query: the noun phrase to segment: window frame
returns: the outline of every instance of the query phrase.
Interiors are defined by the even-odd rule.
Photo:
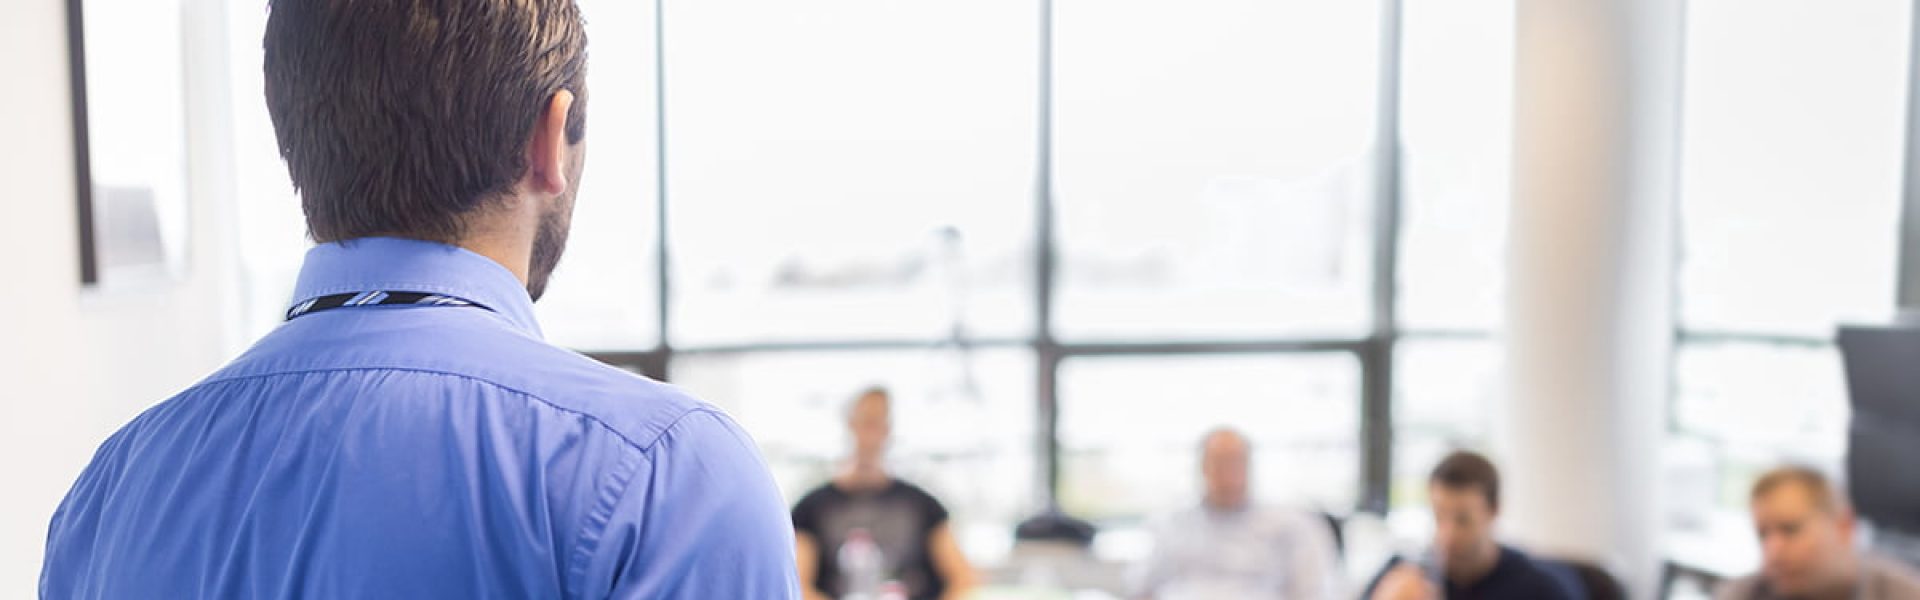
[[[662,0],[655,0],[655,56],[659,157],[654,246],[659,338],[651,349],[589,352],[590,357],[670,382],[674,359],[685,356],[777,352],[829,352],[922,349],[956,346],[967,348],[1023,348],[1036,357],[1036,413],[1039,421],[1033,446],[1039,461],[1035,511],[1056,510],[1061,465],[1058,415],[1058,377],[1061,364],[1070,358],[1115,356],[1350,353],[1360,366],[1361,457],[1357,511],[1384,514],[1388,508],[1392,457],[1392,375],[1394,346],[1404,334],[1395,321],[1401,218],[1401,146],[1399,138],[1400,0],[1381,0],[1378,106],[1373,145],[1370,303],[1373,319],[1364,335],[1341,337],[1282,337],[1245,340],[1118,341],[1074,342],[1059,340],[1053,333],[1058,260],[1053,183],[1053,0],[1039,1],[1039,83],[1034,196],[1035,234],[1033,304],[1036,310],[1034,331],[1021,337],[896,340],[821,339],[787,342],[678,346],[672,341],[671,295],[674,283],[668,259],[673,248],[666,147],[668,135],[666,89],[667,23]],[[1446,337],[1491,338],[1487,331],[1418,333]]]

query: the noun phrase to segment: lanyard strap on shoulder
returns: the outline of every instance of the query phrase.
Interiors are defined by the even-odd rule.
[[[419,292],[387,291],[369,291],[327,295],[307,300],[294,306],[287,312],[286,319],[290,320],[305,315],[332,309],[348,307],[390,305],[426,305],[474,307],[491,310],[484,306],[464,299],[445,295]]]

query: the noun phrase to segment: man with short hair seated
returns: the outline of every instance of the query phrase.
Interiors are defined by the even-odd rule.
[[[1586,597],[1564,580],[1551,575],[1544,565],[1512,548],[1500,544],[1492,537],[1500,506],[1498,470],[1480,454],[1457,451],[1440,462],[1429,479],[1429,495],[1435,522],[1432,550],[1438,563],[1433,574],[1397,557],[1391,561],[1362,597],[1371,600],[1574,600]]]
[[[1765,560],[1761,572],[1723,585],[1716,597],[1720,600],[1903,600],[1920,598],[1920,576],[1906,566],[1858,549],[1855,538],[1855,515],[1845,494],[1817,470],[1789,465],[1769,472],[1756,481],[1750,497],[1752,515]]]

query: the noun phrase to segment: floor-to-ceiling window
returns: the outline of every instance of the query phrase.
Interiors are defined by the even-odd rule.
[[[994,548],[1020,519],[1050,506],[1120,529],[1197,499],[1199,436],[1217,425],[1241,428],[1256,444],[1256,489],[1263,499],[1340,513],[1417,503],[1422,474],[1445,449],[1486,445],[1499,380],[1513,14],[1510,0],[1450,8],[1424,3],[1091,0],[795,3],[764,0],[629,3],[582,0],[592,46],[589,153],[568,254],[538,310],[550,340],[622,366],[669,379],[728,409],[754,434],[790,496],[826,478],[845,451],[841,411],[859,389],[884,384],[896,399],[896,467],[949,502],[970,548]],[[259,95],[259,9],[231,11],[247,323],[257,335],[275,324],[306,243]]]
[[[1837,325],[1849,322],[1883,323],[1893,314],[1896,299],[1906,116],[1912,2],[1889,0],[1819,4],[1781,0],[1693,0],[1687,4],[1679,200],[1678,337],[1671,422],[1682,467],[1710,477],[1676,479],[1675,506],[1744,508],[1747,488],[1756,472],[1786,459],[1836,469],[1844,456],[1849,408],[1839,355],[1832,342]]]

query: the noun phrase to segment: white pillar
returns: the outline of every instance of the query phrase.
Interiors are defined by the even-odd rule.
[[[1517,8],[1513,201],[1509,252],[1508,387],[1495,438],[1507,484],[1501,532],[1508,538],[1542,554],[1595,561],[1615,571],[1635,597],[1650,597],[1659,559],[1658,449],[1664,430],[1673,331],[1674,165],[1677,135],[1680,3],[1667,0],[1519,0]]]

